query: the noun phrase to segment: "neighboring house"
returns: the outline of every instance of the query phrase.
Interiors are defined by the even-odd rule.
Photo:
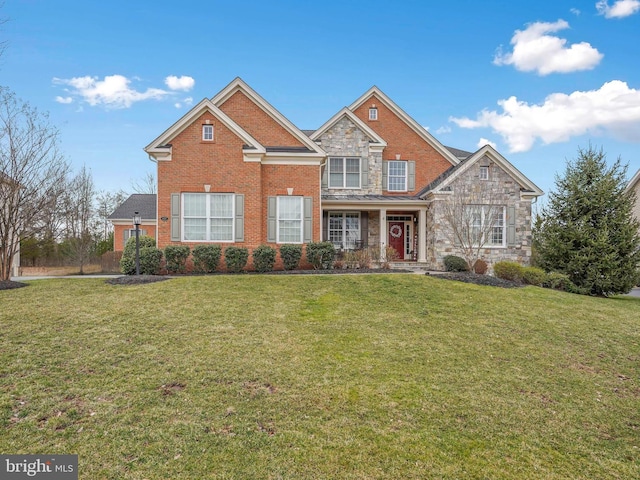
[[[458,192],[477,192],[469,198],[470,205],[482,199],[478,192],[490,192],[491,202],[499,202],[500,215],[489,220],[480,215],[477,222],[494,222],[491,238],[485,241],[481,256],[489,262],[505,259],[528,263],[531,252],[531,203],[543,192],[489,145],[473,153],[444,146],[375,86],[350,105],[342,109],[316,131],[301,131],[238,77],[212,99],[204,99],[144,149],[157,164],[158,206],[157,242],[160,249],[169,244],[187,244],[191,246],[204,242],[243,246],[251,250],[261,244],[307,243],[325,240],[344,250],[368,247],[378,249],[382,255],[387,247],[394,247],[402,261],[416,261],[440,270],[445,255],[459,253],[443,219],[443,206]]]
[[[631,190],[635,191],[636,199],[634,208],[633,213],[636,219],[640,220],[640,168],[632,178],[627,185],[626,190],[631,191]]]
[[[3,209],[0,213],[0,239],[2,251],[0,253],[0,260],[4,260],[5,251],[7,254],[10,248],[15,248],[16,250],[9,269],[10,273],[9,276],[19,276],[20,272],[20,242],[19,233],[15,228],[13,221],[8,218],[6,204],[13,198],[17,198],[13,196],[14,188],[17,184],[11,177],[0,171],[0,186],[3,190],[0,195],[3,204]],[[8,198],[4,198],[6,194]]]
[[[135,227],[133,224],[133,217],[136,211],[140,214],[142,222],[139,235],[147,235],[156,238],[156,210],[157,196],[154,194],[132,194],[108,217],[114,227],[114,251],[122,251],[128,239],[135,236]]]

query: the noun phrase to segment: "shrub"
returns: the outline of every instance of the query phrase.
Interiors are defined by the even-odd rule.
[[[493,269],[496,277],[506,280],[517,282],[521,282],[523,277],[523,267],[519,263],[511,261],[501,261],[494,264]]]
[[[582,294],[587,294],[589,293],[588,289],[579,287],[574,284],[570,279],[568,275],[562,273],[556,272],[550,272],[545,274],[545,278],[542,284],[543,287],[567,292],[571,293]]]
[[[140,250],[140,270],[141,274],[146,275],[154,275],[159,272],[161,263],[163,256],[163,251],[154,247],[146,247]]]
[[[202,273],[211,273],[216,271],[219,265],[222,252],[220,245],[212,245],[208,244],[206,245],[199,245],[195,247],[192,252],[193,259],[195,270]]]
[[[486,273],[488,269],[488,265],[485,261],[481,259],[477,259],[475,263],[474,264],[473,269],[474,273],[481,275],[487,274]]]
[[[461,257],[453,255],[448,255],[444,257],[444,264],[446,272],[464,272],[469,271],[469,267],[466,260]]]
[[[312,242],[307,244],[306,249],[306,255],[307,261],[313,265],[314,269],[329,269],[333,261],[335,254],[335,246],[330,242]]]
[[[522,268],[522,279],[525,284],[537,286],[542,286],[547,276],[545,272],[541,268],[531,266]]]
[[[261,245],[253,250],[252,256],[253,260],[253,264],[256,271],[261,273],[268,272],[273,270],[276,259],[276,255],[277,253],[275,249],[267,245]]]
[[[225,257],[225,263],[228,271],[232,273],[238,273],[242,272],[246,265],[248,261],[249,254],[248,249],[243,247],[238,247],[230,246],[225,249],[224,253]]]
[[[369,249],[359,249],[354,252],[356,261],[358,265],[358,268],[367,269],[371,267],[372,260]]]
[[[381,264],[381,268],[386,269],[386,270],[390,269],[390,263],[397,260],[399,258],[399,254],[397,250],[394,248],[390,246],[386,246],[385,249],[385,259]]]
[[[128,275],[134,275],[136,272],[136,265],[135,260],[136,244],[135,237],[132,237],[126,242],[120,262],[120,269],[123,274]],[[140,253],[142,257],[142,249],[147,248],[154,248],[156,244],[155,239],[149,236],[144,235],[139,237],[139,243]]]
[[[189,246],[183,245],[168,245],[164,250],[164,255],[166,263],[166,268],[169,273],[184,273],[186,269],[186,261],[190,252]]]
[[[302,255],[302,246],[294,244],[285,244],[280,246],[280,255],[282,259],[285,270],[293,270],[298,268]]]

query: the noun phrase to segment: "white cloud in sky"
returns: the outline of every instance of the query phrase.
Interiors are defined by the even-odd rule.
[[[169,92],[156,88],[149,88],[144,91],[138,91],[130,86],[131,80],[121,75],[110,75],[101,80],[97,77],[86,76],[67,79],[54,78],[52,83],[57,84],[66,85],[71,88],[66,90],[72,95],[78,96],[91,106],[103,105],[109,108],[129,108],[134,103],[141,101],[152,99],[158,100],[169,94]]]
[[[587,42],[575,43],[567,47],[567,40],[550,34],[569,28],[569,24],[562,19],[554,23],[540,22],[529,24],[525,30],[516,30],[511,40],[514,50],[510,53],[502,53],[500,48],[494,58],[493,64],[498,65],[513,65],[517,70],[529,72],[534,71],[541,75],[547,75],[551,73],[567,73],[577,71],[593,69],[604,56]]]
[[[608,0],[601,0],[596,3],[596,8],[599,14],[605,16],[605,18],[623,18],[634,14],[640,11],[640,0],[616,0],[610,7]]]
[[[452,130],[450,126],[446,126],[446,125],[437,129],[435,133],[438,134],[446,134],[451,132]]]
[[[496,143],[489,140],[485,138],[481,137],[478,142],[477,145],[477,149],[481,148],[486,145],[490,145],[492,148],[497,149],[497,147]]]
[[[571,7],[570,12],[573,14],[577,16],[578,16],[582,13],[581,12],[579,9],[575,8],[572,8]]]
[[[195,81],[192,77],[188,76],[182,76],[178,77],[172,75],[165,78],[165,83],[169,89],[174,90],[184,91],[188,91],[192,89],[195,85]]]
[[[186,97],[183,101],[185,105],[187,105],[189,106],[193,104],[193,97]]]
[[[450,117],[450,120],[462,128],[470,129],[488,127],[500,135],[508,145],[511,152],[523,152],[531,150],[537,138],[546,144],[568,141],[572,137],[587,134],[601,134],[606,132],[629,141],[640,142],[640,90],[630,88],[625,81],[614,80],[603,84],[598,90],[576,91],[570,94],[556,93],[549,95],[542,104],[531,104],[518,100],[515,96],[496,102],[502,108],[502,112],[485,110],[478,114],[476,119]]]
[[[65,97],[57,96],[56,95],[55,100],[58,103],[65,104],[69,104],[73,102],[73,98],[71,97]]]

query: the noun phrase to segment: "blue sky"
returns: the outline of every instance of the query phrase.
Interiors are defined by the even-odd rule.
[[[301,129],[316,128],[375,84],[420,123],[444,144],[471,151],[488,142],[546,192],[554,186],[554,174],[564,172],[565,160],[575,158],[578,147],[601,146],[612,163],[619,155],[630,167],[629,177],[640,168],[640,0],[518,2],[459,0],[447,1],[270,1],[130,1],[86,2],[62,0],[5,0],[0,16],[7,19],[0,32],[9,45],[0,60],[0,83],[42,111],[47,111],[61,132],[61,148],[76,169],[85,164],[91,169],[98,189],[131,191],[131,182],[155,170],[142,149],[200,100],[214,95],[238,75]]]

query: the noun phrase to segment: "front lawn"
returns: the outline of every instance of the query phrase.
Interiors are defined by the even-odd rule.
[[[640,298],[598,299],[536,288],[504,289],[479,286],[416,275],[268,276],[254,275],[187,277],[146,285],[114,286],[99,280],[34,280],[29,287],[0,292],[0,453],[78,453],[80,478],[87,479],[416,478],[513,479],[640,478]]]

